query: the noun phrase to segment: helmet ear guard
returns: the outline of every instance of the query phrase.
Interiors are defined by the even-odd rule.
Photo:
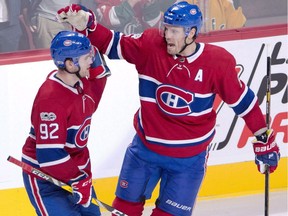
[[[185,31],[185,34],[188,35],[192,28],[195,28],[196,30],[195,36],[197,36],[201,30],[203,18],[202,19],[202,14],[198,6],[197,5],[193,5],[186,2],[180,2],[174,4],[168,8],[166,12],[164,14],[163,26],[167,25],[183,27]]]
[[[51,43],[50,50],[51,56],[53,60],[55,65],[59,68],[65,68],[65,61],[69,59],[72,60],[75,65],[79,66],[78,60],[79,61],[80,56],[93,52],[92,46],[89,39],[87,37],[80,33],[72,31],[60,31],[53,39]]]

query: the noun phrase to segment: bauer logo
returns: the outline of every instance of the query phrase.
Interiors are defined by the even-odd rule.
[[[189,211],[189,212],[193,209],[189,206],[185,206],[187,205],[180,204],[169,199],[167,201],[166,199],[166,204],[170,205],[174,207],[185,211]]]
[[[52,112],[41,112],[40,115],[41,120],[44,121],[52,121],[56,120],[56,114]]]

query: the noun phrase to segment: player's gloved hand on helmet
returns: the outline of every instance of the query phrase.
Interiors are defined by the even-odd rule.
[[[59,9],[57,12],[57,19],[61,22],[67,22],[72,25],[73,29],[78,31],[88,37],[88,33],[95,30],[97,25],[96,18],[95,14],[90,10],[83,6],[79,4],[72,4],[64,8]]]
[[[268,171],[271,173],[275,171],[278,165],[278,160],[279,162],[280,158],[279,148],[275,140],[275,135],[273,129],[270,129],[258,136],[256,136],[256,139],[252,141],[255,155],[255,162],[260,173],[265,173],[266,169],[266,164],[268,167]]]
[[[107,77],[111,75],[111,72],[106,63],[104,57],[98,50],[96,47],[92,47],[94,48],[94,54],[93,63],[92,63],[89,71],[89,75],[88,79],[91,80],[96,78],[97,79],[103,78],[103,77],[107,76]]]
[[[72,183],[71,185],[73,194],[72,200],[77,204],[81,204],[83,207],[87,207],[90,205],[92,196],[92,180],[91,176],[89,176],[85,175],[84,177],[80,178]]]

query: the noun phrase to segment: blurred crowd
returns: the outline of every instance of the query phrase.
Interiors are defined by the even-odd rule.
[[[50,43],[53,37],[60,31],[66,29],[70,29],[70,26],[57,22],[56,17],[57,10],[73,3],[80,4],[90,9],[95,13],[98,22],[116,31],[122,32],[126,34],[136,33],[140,33],[147,28],[151,27],[160,28],[163,13],[169,6],[178,1],[172,0],[78,0],[0,0],[0,52],[13,52],[18,50],[39,49],[44,49],[50,47]],[[198,5],[203,13],[204,25],[201,30],[202,33],[217,30],[240,28],[247,25],[249,19],[244,11],[254,5],[262,8],[262,4],[269,8],[266,4],[272,1],[266,0],[254,0],[252,6],[250,0],[187,0],[187,2]],[[276,0],[272,2],[274,10],[276,4],[281,9],[276,11],[276,16],[283,16],[287,18],[287,1],[281,0]]]

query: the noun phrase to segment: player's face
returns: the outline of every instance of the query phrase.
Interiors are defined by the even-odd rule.
[[[85,77],[89,76],[89,71],[90,67],[93,62],[94,54],[95,53],[91,52],[90,53],[80,56],[78,63],[79,63],[80,68],[80,72],[79,72],[81,77]]]
[[[164,31],[165,38],[167,43],[167,52],[172,55],[178,54],[181,50],[185,44],[185,33],[183,27],[179,27],[166,25]]]

